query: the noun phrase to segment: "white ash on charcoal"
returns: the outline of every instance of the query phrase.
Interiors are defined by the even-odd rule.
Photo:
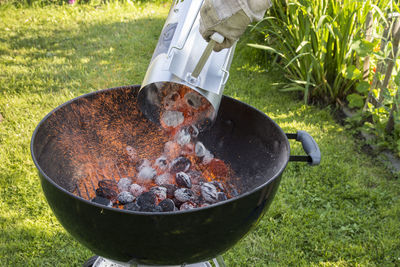
[[[150,189],[149,192],[151,192],[155,195],[157,203],[158,202],[160,202],[166,199],[167,197],[167,188],[160,186],[155,186]]]
[[[161,116],[162,124],[176,129],[171,129],[171,140],[165,143],[163,149],[158,156],[137,151],[132,145],[125,146],[125,159],[128,163],[127,168],[136,168],[135,176],[128,177],[130,171],[126,172],[125,177],[120,178],[118,182],[113,179],[106,179],[99,181],[96,191],[96,197],[91,201],[104,205],[109,205],[131,211],[148,212],[165,212],[191,210],[196,208],[205,207],[237,195],[235,187],[227,181],[231,174],[229,167],[221,160],[216,158],[198,139],[200,129],[192,125],[180,126],[188,123],[183,119],[183,112],[177,111],[173,102],[178,98],[182,105],[186,103],[194,108],[202,104],[196,95],[187,94],[183,100],[179,94],[172,93],[163,104],[168,106],[168,110],[164,110]],[[140,158],[138,154],[143,155],[148,158]]]
[[[134,196],[137,197],[143,193],[144,192],[144,188],[141,186],[135,183],[133,184],[131,184],[129,188],[129,192]]]
[[[179,172],[183,172],[188,171],[191,165],[191,161],[188,158],[181,156],[172,161],[170,165],[170,172],[175,173]]]
[[[129,178],[122,178],[118,181],[117,185],[119,192],[129,191],[129,188],[132,183],[132,180]]]
[[[135,200],[135,196],[133,196],[130,192],[124,191],[120,193],[119,193],[117,198],[119,202],[119,203],[123,205],[134,201]]]
[[[172,127],[174,128],[183,123],[184,121],[184,117],[182,112],[168,110],[164,112],[161,117],[162,122],[168,127]]]
[[[197,127],[193,125],[190,125],[186,127],[186,131],[190,134],[192,138],[194,138],[198,137],[199,133],[199,131]]]
[[[175,138],[178,144],[182,146],[183,146],[190,143],[191,139],[191,136],[189,132],[184,128],[183,128],[176,134]]]
[[[203,183],[205,184],[201,185],[201,194],[205,201],[209,203],[216,203],[218,200],[217,194],[218,192],[215,186],[211,183]]]
[[[190,202],[184,202],[186,203],[181,204],[180,208],[178,209],[182,211],[185,210],[191,210],[197,207],[196,206],[194,203]]]
[[[164,171],[168,169],[168,162],[167,157],[163,156],[160,157],[155,160],[155,164],[154,164],[156,168],[162,171]]]
[[[165,199],[158,204],[159,207],[161,207],[163,212],[170,212],[175,210],[176,209],[175,204],[172,199],[166,198],[168,199]]]
[[[193,108],[196,109],[197,109],[202,105],[202,101],[201,100],[202,96],[194,92],[189,92],[185,94],[184,98],[187,104],[188,105]]]
[[[187,188],[178,188],[174,193],[175,198],[179,201],[181,202],[185,202],[192,201],[195,199],[195,195],[193,191]]]
[[[179,94],[180,93],[173,91],[175,92],[172,92],[163,99],[163,105],[166,110],[176,109],[178,108],[177,104],[178,102],[181,98]]]
[[[214,158],[213,154],[207,149],[205,147],[203,143],[201,142],[197,142],[195,146],[195,152],[196,156],[202,159],[202,163],[205,164],[209,164]]]
[[[113,205],[113,204],[109,199],[98,196],[94,197],[91,201],[95,203],[109,207],[112,207]]]
[[[177,174],[176,172],[175,180],[176,184],[181,187],[190,188],[192,187],[192,184],[190,176],[187,173],[183,172],[178,172]]]
[[[164,173],[160,175],[156,176],[154,180],[157,185],[160,185],[173,183],[174,179],[172,175],[170,173],[166,172],[167,173]]]
[[[203,158],[202,163],[207,165],[208,164],[214,159],[214,155],[209,151],[207,149]]]
[[[195,146],[195,152],[196,156],[202,159],[202,163],[204,164],[208,164],[214,159],[214,155],[206,148],[202,142],[198,141]]]
[[[207,150],[203,144],[202,142],[197,142],[195,146],[195,153],[197,157],[201,157],[200,158],[205,156]]]

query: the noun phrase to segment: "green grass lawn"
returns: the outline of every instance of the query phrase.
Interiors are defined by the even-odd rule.
[[[4,118],[0,126],[0,266],[79,266],[93,254],[73,239],[59,224],[48,206],[41,190],[36,169],[31,159],[29,145],[34,128],[47,113],[60,104],[81,94],[107,88],[141,83],[169,8],[169,4],[110,4],[99,6],[52,6],[41,8],[0,8],[0,112]],[[231,74],[225,93],[249,104],[264,112],[273,119],[287,132],[306,130],[317,140],[322,152],[323,160],[320,166],[314,167],[299,163],[289,163],[272,206],[256,228],[233,248],[224,255],[226,263],[231,266],[400,266],[400,182],[373,158],[363,153],[356,139],[334,120],[329,108],[321,109],[304,105],[295,94],[281,94],[275,84],[280,81],[280,73],[264,71],[250,61],[252,50],[241,41],[231,68]],[[293,154],[302,154],[301,145],[293,143]]]

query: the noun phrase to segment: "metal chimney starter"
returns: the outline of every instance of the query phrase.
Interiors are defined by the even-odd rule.
[[[219,52],[212,51],[214,42],[221,42],[221,35],[215,33],[211,38],[212,40],[208,43],[204,40],[199,31],[200,9],[204,1],[196,0],[176,0],[172,5],[150,63],[140,89],[138,99],[139,107],[146,117],[155,123],[160,124],[160,110],[162,109],[163,97],[165,97],[161,92],[161,88],[167,85],[171,87],[184,85],[197,92],[211,104],[209,112],[207,112],[207,118],[212,122],[215,118],[218,111],[224,88],[229,76],[229,70],[233,56],[235,45],[228,49],[224,49]]]

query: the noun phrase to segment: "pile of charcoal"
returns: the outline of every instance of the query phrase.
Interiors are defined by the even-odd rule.
[[[117,181],[109,179],[99,181],[96,191],[96,196],[92,201],[106,206],[122,208],[127,210],[149,212],[167,212],[181,210],[187,210],[210,205],[238,195],[237,191],[229,181],[231,170],[222,160],[218,159],[197,139],[198,130],[193,126],[183,128],[175,135],[174,139],[165,143],[163,154],[152,162],[147,159],[140,159],[134,147],[128,146],[126,150],[131,162],[136,164],[136,177],[124,177]]]
[[[134,211],[153,212],[166,212],[193,209],[197,207],[204,207],[227,199],[227,197],[221,183],[215,181],[211,182],[201,182],[198,184],[191,184],[190,176],[183,172],[176,173],[176,182],[178,186],[174,184],[166,184],[152,187],[146,192],[144,187],[132,182],[131,178],[121,178],[117,184],[114,180],[103,180],[98,183],[99,186],[96,191],[96,197],[91,201],[110,207],[117,207],[122,206],[123,209]]]

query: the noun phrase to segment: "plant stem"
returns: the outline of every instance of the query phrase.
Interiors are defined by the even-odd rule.
[[[382,89],[387,87],[392,72],[394,67],[398,52],[398,49],[400,37],[400,20],[398,19],[397,18],[394,26],[393,29],[393,48],[391,52],[390,57],[391,60],[388,65],[384,81],[382,85]],[[389,119],[385,129],[387,133],[392,133],[394,128],[394,115],[398,108],[397,104],[398,94],[399,92],[397,87],[397,89],[395,99],[393,103],[392,108],[390,112]],[[382,97],[382,102],[383,100],[383,95]]]

